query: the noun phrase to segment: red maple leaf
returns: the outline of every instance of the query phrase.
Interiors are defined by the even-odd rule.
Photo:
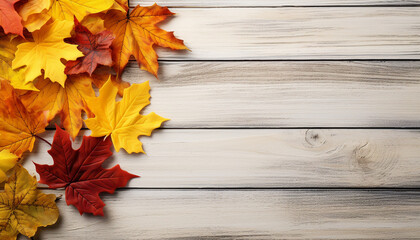
[[[81,147],[77,150],[73,150],[69,134],[57,126],[51,150],[48,151],[54,161],[54,165],[40,165],[35,163],[36,169],[40,176],[40,183],[46,184],[51,188],[65,188],[65,196],[67,205],[73,204],[79,211],[81,215],[84,213],[90,213],[103,216],[103,208],[105,205],[98,195],[102,192],[113,193],[116,188],[125,186],[130,179],[138,176],[129,173],[123,170],[117,165],[110,169],[105,169],[101,166],[104,161],[113,154],[110,148],[112,145],[110,138],[97,138],[84,136]]]
[[[76,44],[78,45],[78,49],[86,56],[81,57],[74,61],[68,61],[66,65],[65,74],[77,74],[86,72],[91,75],[96,68],[98,64],[108,66],[112,66],[112,59],[110,46],[114,38],[113,34],[109,31],[103,31],[97,34],[93,35],[87,28],[82,25],[75,18],[75,35],[69,39],[69,43]]]
[[[21,18],[14,8],[14,4],[21,0],[0,0],[0,26],[4,28],[3,29],[6,34],[8,33],[17,34],[23,36],[23,27],[21,22]]]

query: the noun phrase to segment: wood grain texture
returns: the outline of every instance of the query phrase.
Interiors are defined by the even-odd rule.
[[[207,7],[205,8],[213,7],[273,7],[296,6],[367,6],[384,5],[394,6],[415,5],[420,4],[420,1],[416,0],[343,0],[274,0],[228,0],[230,1],[222,0],[210,0],[212,1],[204,0],[162,0],[150,1],[130,0],[130,6],[134,7],[138,5],[145,6],[153,5],[155,3],[163,6],[174,7]]]
[[[134,188],[273,188],[350,187],[397,187],[420,188],[420,175],[417,167],[420,160],[420,130],[322,130],[318,129],[278,130],[256,129],[244,130],[160,130],[151,137],[141,137],[146,153],[128,155],[123,149],[106,162],[106,167],[111,167],[119,163],[123,169],[142,177],[130,181],[129,187]],[[50,147],[46,144],[39,141],[33,153],[25,155],[25,166],[31,173],[35,174],[33,162],[44,164],[52,164],[52,160],[47,151]],[[53,131],[48,131],[45,138],[52,142]],[[80,134],[89,135],[88,130]],[[75,145],[80,144],[80,137]]]
[[[159,81],[152,76],[138,69],[137,65],[132,63],[126,70],[122,78],[132,83],[137,83],[150,80],[151,88],[151,104],[145,112],[153,111],[172,120],[166,123],[163,127],[172,128],[241,128],[256,127],[260,128],[293,127],[420,127],[420,62],[313,62],[287,61],[278,62],[162,62]]]
[[[60,200],[58,204],[61,212],[59,223],[40,232],[40,239],[72,239],[87,240],[92,238],[107,240],[120,239],[124,240],[135,239],[339,239],[418,239],[420,232],[420,193],[409,191],[251,191],[205,191],[195,190],[191,191],[145,190],[132,190],[128,191],[119,191],[114,195],[104,195],[106,218],[87,216],[81,217],[73,206],[66,206],[64,200]],[[53,193],[63,193],[63,191],[56,191]]]
[[[171,9],[177,14],[175,18],[167,22],[163,29],[174,30],[177,37],[181,37],[193,52],[179,51],[175,52],[167,50],[158,51],[161,60],[268,60],[317,59],[420,59],[420,7],[357,7],[353,8],[337,7],[325,8],[175,8]]]

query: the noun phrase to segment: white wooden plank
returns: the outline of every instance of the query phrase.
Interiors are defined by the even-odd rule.
[[[166,62],[161,64],[161,73],[158,80],[141,70],[133,63],[127,68],[123,78],[132,83],[138,83],[149,79],[152,87],[152,103],[145,112],[153,111],[172,120],[166,123],[163,127],[174,128],[206,128],[277,127],[420,127],[420,62],[312,62],[288,61],[281,62]]]
[[[137,6],[139,4],[142,6],[148,6],[156,3],[162,6],[175,7],[273,7],[296,6],[355,6],[367,5],[365,6],[380,5],[400,6],[403,5],[415,5],[420,4],[420,1],[416,0],[343,0],[274,0],[228,0],[230,1],[222,0],[214,0],[210,1],[206,0],[162,0],[150,1],[130,0],[130,6],[133,7]]]
[[[420,188],[420,171],[418,167],[420,159],[420,130],[305,130],[279,130],[256,129],[252,130],[159,130],[151,137],[141,137],[147,155],[141,154],[128,155],[123,149],[106,162],[106,168],[119,164],[124,169],[141,177],[130,181],[129,187],[134,188],[249,188],[314,187],[399,187]],[[25,166],[31,173],[35,174],[33,162],[44,164],[52,164],[52,160],[47,151],[50,147],[40,140],[34,152],[25,155]],[[54,131],[49,131],[45,136],[51,142]],[[81,143],[79,138],[76,145]],[[89,135],[89,131],[82,134]]]
[[[178,15],[163,27],[168,30],[175,30],[175,34],[183,39],[192,52],[185,51],[177,52],[165,50],[159,51],[161,59],[208,60],[235,60],[252,59],[256,60],[303,59],[418,59],[420,55],[420,7],[357,7],[353,8],[339,7],[327,7],[323,8],[172,8]]]
[[[100,239],[107,240],[122,239],[126,240],[133,239],[417,239],[420,233],[420,192],[382,191],[219,191],[170,191],[148,190],[131,190],[129,191],[119,191],[114,195],[104,195],[106,218],[87,216],[81,217],[73,206],[66,206],[64,200],[59,201],[61,217],[57,225],[40,230],[39,239],[76,239],[81,240]]]

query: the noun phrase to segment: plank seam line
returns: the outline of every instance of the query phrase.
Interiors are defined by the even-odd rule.
[[[167,59],[163,58],[158,61],[162,63],[167,62],[219,62],[223,63],[224,62],[355,62],[353,61],[362,62],[416,62],[420,61],[420,58],[412,59],[374,59],[376,58],[368,59],[361,59],[353,58],[355,59],[350,58],[346,59],[222,59],[218,60],[214,59],[196,59],[198,60],[190,59],[184,59],[186,60],[178,59]],[[134,59],[129,61],[133,63],[137,63]]]
[[[411,191],[420,192],[420,188],[416,188],[406,187],[408,188],[400,187],[364,187],[231,187],[233,188],[225,187],[206,187],[198,188],[190,187],[158,187],[125,187],[123,188],[118,188],[117,191],[142,190],[148,191],[149,190],[168,190],[191,191],[293,191],[330,191],[391,191],[404,192]],[[39,189],[50,190],[57,190],[61,191],[65,189],[50,189],[47,187],[38,187]]]
[[[164,128],[157,128],[163,130],[255,130],[263,130],[267,129],[267,130],[271,129],[276,130],[317,130],[317,129],[324,130],[408,130],[406,131],[413,130],[420,130],[420,127],[253,127],[207,127],[203,128],[199,127],[189,127],[181,128],[183,127],[176,128],[172,127]],[[55,128],[47,127],[46,130],[55,130]],[[87,128],[83,128],[80,130],[90,130]]]
[[[399,7],[403,8],[408,7],[420,7],[420,4],[370,4],[366,5],[356,4],[345,4],[341,5],[292,5],[272,6],[268,5],[264,6],[212,6],[176,6],[178,5],[171,6],[167,6],[172,9],[178,8],[181,9],[222,9],[237,8],[235,9],[242,8],[251,8],[249,9],[264,8],[368,8],[391,7]],[[130,10],[134,9],[135,6],[130,6]]]

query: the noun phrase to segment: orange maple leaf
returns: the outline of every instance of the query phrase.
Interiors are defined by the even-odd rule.
[[[19,97],[24,105],[28,107],[28,109],[40,109],[48,112],[47,120],[49,121],[53,119],[56,115],[60,115],[61,122],[65,128],[70,134],[73,140],[75,139],[81,128],[83,123],[82,115],[82,111],[86,112],[88,116],[92,116],[92,115],[86,103],[86,98],[95,97],[95,96],[90,76],[84,75],[77,75],[69,76],[65,84],[64,89],[59,83],[54,83],[47,79],[39,79],[35,85],[41,91],[29,91]]]
[[[45,128],[48,124],[45,116],[42,111],[33,110],[33,111],[29,110],[22,104],[15,91],[6,80],[1,80],[0,99],[0,105],[2,106],[0,109],[0,151],[6,149],[18,156],[20,156],[27,150],[32,151],[34,144],[36,135],[37,135],[45,131]]]
[[[161,7],[156,4],[149,7],[142,7],[138,6],[134,8],[132,12],[128,14],[118,10],[111,10],[107,12],[104,19],[106,28],[114,33],[115,37],[112,46],[112,53],[114,64],[114,68],[119,77],[127,64],[131,55],[135,57],[141,69],[148,71],[157,77],[158,67],[158,57],[153,47],[155,44],[164,47],[170,48],[174,50],[188,49],[184,44],[182,40],[176,38],[172,32],[166,32],[155,25],[165,20],[169,16],[175,15],[166,7]]]

